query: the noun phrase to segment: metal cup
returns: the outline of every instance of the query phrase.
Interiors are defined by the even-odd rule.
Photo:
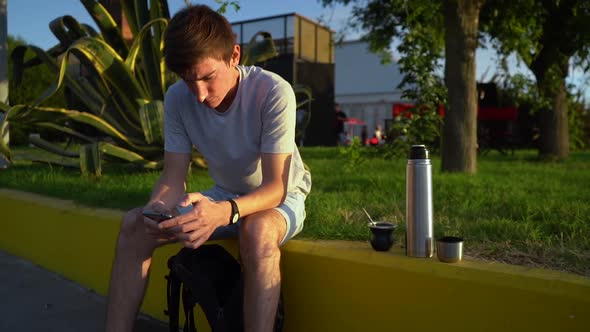
[[[462,260],[463,238],[450,236],[446,236],[437,239],[437,257],[441,262],[452,263],[458,262]]]

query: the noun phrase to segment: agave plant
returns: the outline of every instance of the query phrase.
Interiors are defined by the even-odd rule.
[[[101,175],[101,162],[124,161],[134,163],[146,168],[158,168],[162,166],[163,152],[163,97],[168,86],[177,78],[165,68],[163,53],[163,34],[170,17],[166,0],[151,0],[149,6],[147,0],[121,1],[122,8],[134,38],[130,46],[123,39],[121,29],[102,5],[94,0],[81,0],[100,30],[100,35],[91,27],[80,23],[72,16],[63,16],[52,21],[49,27],[61,43],[46,51],[32,45],[17,47],[11,55],[15,70],[13,77],[17,80],[25,68],[43,63],[56,72],[57,80],[38,99],[27,105],[8,106],[0,103],[0,111],[6,113],[0,125],[0,136],[6,132],[9,122],[30,128],[43,127],[58,131],[78,144],[64,147],[35,136],[30,137],[31,143],[54,154],[78,161],[61,164],[80,167],[83,174]],[[251,64],[266,60],[277,55],[271,35],[265,32],[261,32],[252,38],[243,55],[242,64]],[[43,102],[62,86],[66,87],[80,105],[77,109],[67,109],[44,106]],[[75,58],[91,73],[83,76],[75,75],[67,71],[67,66]],[[296,93],[303,97],[300,105],[310,104],[311,96],[306,89],[296,88]],[[10,160],[11,152],[7,143],[0,139],[0,152]],[[36,57],[25,63],[23,59],[27,50],[33,51]],[[206,166],[199,154],[195,153],[193,160],[201,166]],[[55,158],[34,157],[36,161],[55,162]],[[99,134],[87,135],[88,128]]]
[[[67,157],[77,157],[83,173],[100,174],[100,159],[88,151],[99,151],[99,156],[138,163],[146,167],[158,167],[161,162],[163,96],[171,76],[166,71],[162,55],[163,43],[163,33],[169,18],[167,1],[152,1],[148,10],[147,1],[122,1],[123,9],[132,32],[135,37],[131,45],[126,45],[119,28],[106,9],[99,3],[93,0],[80,0],[100,29],[100,35],[87,25],[83,25],[70,16],[64,16],[51,21],[50,28],[61,43],[47,51],[32,45],[17,47],[11,55],[15,70],[13,77],[17,81],[24,68],[43,62],[55,71],[58,78],[40,97],[29,105],[1,106],[6,114],[0,128],[2,133],[11,121],[30,128],[45,127],[62,132],[64,136],[76,138],[80,144],[79,151],[72,151],[38,138],[30,142],[50,152]],[[64,85],[80,104],[80,110],[66,109],[43,106],[42,102]],[[66,69],[69,63],[74,57],[89,71],[89,75],[80,76],[69,73]],[[24,55],[27,50],[33,51],[37,57],[23,64]],[[109,140],[85,134],[89,126]],[[0,148],[7,157],[11,157],[7,144],[0,143]]]

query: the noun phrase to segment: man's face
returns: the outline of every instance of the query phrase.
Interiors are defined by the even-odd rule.
[[[182,78],[189,89],[196,98],[200,102],[211,108],[217,108],[223,103],[228,108],[233,100],[233,96],[230,92],[237,85],[239,74],[236,68],[239,60],[240,50],[238,45],[235,45],[229,64],[224,61],[209,57],[202,60],[193,65],[189,70]],[[224,100],[227,96],[231,100]]]

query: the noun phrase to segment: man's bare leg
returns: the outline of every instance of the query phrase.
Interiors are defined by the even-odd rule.
[[[244,323],[246,332],[259,332],[272,331],[274,326],[276,311],[279,299],[281,286],[280,263],[280,249],[279,244],[286,231],[286,224],[283,216],[275,210],[267,210],[249,216],[242,222],[240,230],[240,253],[244,268]]]
[[[141,209],[135,209],[128,212],[124,217],[117,243],[115,257],[112,268],[107,305],[106,332],[131,332],[139,310],[146,288],[153,250],[159,245],[157,240],[146,233],[146,227],[141,216]]]

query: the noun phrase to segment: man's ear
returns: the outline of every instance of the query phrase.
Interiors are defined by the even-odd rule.
[[[239,64],[240,60],[241,50],[240,45],[236,44],[237,45],[234,45],[232,52],[230,63],[232,66],[236,66]]]

